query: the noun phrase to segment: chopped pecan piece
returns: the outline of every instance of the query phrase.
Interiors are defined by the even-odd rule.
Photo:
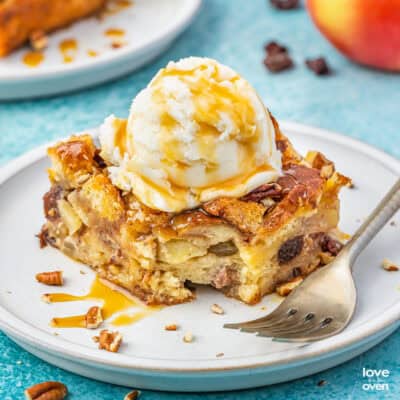
[[[299,4],[299,0],[270,0],[271,5],[278,9],[283,10],[288,10],[297,8]]]
[[[194,338],[192,333],[190,332],[188,332],[184,335],[183,340],[186,343],[190,343],[192,342]]]
[[[48,233],[47,229],[43,228],[41,230],[36,236],[39,240],[39,245],[41,249],[46,247],[47,245],[47,239]]]
[[[317,75],[329,75],[331,71],[330,70],[326,62],[326,60],[322,57],[318,57],[320,58],[312,59],[307,59],[305,62],[306,66]]]
[[[99,349],[105,350],[111,352],[118,352],[119,349],[122,342],[122,336],[118,331],[112,332],[106,329],[101,331],[99,337],[98,335],[98,339]]]
[[[224,311],[222,307],[217,304],[213,304],[211,307],[211,311],[216,314],[220,315],[224,314]]]
[[[269,183],[260,186],[255,189],[246,195],[242,197],[242,200],[247,201],[253,201],[258,202],[266,198],[270,198],[275,200],[279,200],[282,196],[282,187],[277,183]]]
[[[278,150],[282,153],[283,153],[287,150],[288,146],[287,140],[276,140],[276,145]]]
[[[225,287],[230,286],[234,283],[235,279],[236,272],[235,271],[228,268],[228,267],[225,266],[220,269],[219,270],[214,278],[211,283],[215,288],[220,289]]]
[[[393,262],[386,258],[382,261],[382,267],[387,271],[392,272],[399,271],[399,267]]]
[[[288,53],[284,52],[280,52],[282,53],[268,54],[266,57],[264,61],[265,66],[267,67],[270,72],[280,72],[289,69],[293,66],[293,62]]]
[[[58,185],[53,185],[49,191],[43,196],[44,211],[45,215],[48,220],[53,221],[60,217],[58,209],[57,203],[63,196],[63,188]]]
[[[36,274],[36,280],[41,283],[46,285],[55,286],[62,286],[63,284],[63,272],[61,271],[52,271],[50,272],[44,272]]]
[[[343,244],[338,241],[339,240],[334,239],[327,235],[322,236],[321,245],[321,249],[326,252],[328,252],[334,256],[337,256],[342,248],[343,248]]]
[[[102,310],[99,306],[94,306],[90,308],[86,314],[85,319],[86,328],[91,329],[95,329],[99,327],[102,323],[103,321]]]
[[[175,324],[171,324],[167,325],[163,328],[167,331],[176,331],[178,328],[179,327]]]
[[[309,151],[306,155],[305,157],[306,161],[310,163],[311,167],[316,169],[321,170],[321,168],[327,165],[333,165],[332,161],[325,157],[325,155],[320,152],[316,151]]]
[[[275,41],[270,41],[264,47],[267,53],[268,54],[287,53],[287,49],[286,47],[281,45]]]

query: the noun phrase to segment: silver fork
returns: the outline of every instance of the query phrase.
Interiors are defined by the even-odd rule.
[[[400,207],[400,178],[368,218],[357,231],[352,238],[343,248],[336,258],[329,264],[317,270],[310,275],[270,314],[262,318],[241,323],[225,324],[224,328],[239,329],[244,332],[256,333],[260,336],[272,337],[277,340],[299,342],[309,342],[319,340],[336,334],[344,329],[350,321],[355,310],[357,295],[351,272],[351,268],[359,254],[395,213]]]

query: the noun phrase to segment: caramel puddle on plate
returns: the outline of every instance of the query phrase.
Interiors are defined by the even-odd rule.
[[[163,307],[161,306],[153,306],[151,307],[147,307],[145,310],[136,312],[128,313],[123,313],[114,318],[112,322],[110,323],[114,326],[124,326],[132,324],[139,321],[144,318],[161,309]]]
[[[50,325],[55,328],[85,328],[86,324],[85,320],[86,316],[84,315],[74,315],[76,316],[62,317],[56,317],[51,320]]]
[[[123,313],[117,316],[111,323],[120,326],[128,325],[134,323],[160,309],[162,307],[152,307],[144,306],[139,302],[125,295],[121,292],[113,289],[96,277],[88,293],[81,296],[73,295],[66,293],[52,293],[46,295],[46,301],[52,303],[78,301],[91,300],[103,300],[102,312],[104,320],[111,318],[115,314],[125,310],[134,306],[140,306],[142,309],[136,312]],[[85,327],[85,314],[73,316],[52,318],[51,326],[60,328]]]
[[[74,61],[77,52],[78,46],[78,42],[74,39],[65,39],[59,43],[59,49],[63,57],[64,64],[65,63],[70,63]]]
[[[38,51],[29,51],[24,55],[22,60],[24,64],[31,68],[36,67],[42,63],[44,59],[44,55],[42,52]]]
[[[113,28],[109,28],[104,32],[105,36],[113,38],[120,38],[124,36],[125,35],[125,31],[123,29]]]
[[[108,28],[103,34],[112,40],[111,46],[113,49],[117,49],[127,44],[127,42],[123,40],[125,36],[125,31],[121,29],[115,28]]]

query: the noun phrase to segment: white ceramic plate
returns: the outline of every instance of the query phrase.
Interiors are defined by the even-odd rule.
[[[33,68],[26,65],[23,61],[23,57],[29,50],[27,46],[0,60],[0,100],[7,100],[56,94],[89,86],[112,79],[132,71],[145,64],[165,50],[172,42],[190,23],[200,8],[201,0],[133,0],[131,6],[126,8],[115,14],[106,16],[102,21],[95,17],[84,20],[49,35],[49,46],[44,53],[44,61],[38,66]],[[74,62],[65,63],[59,48],[60,43],[66,39],[76,39],[78,46],[77,53],[73,52]],[[123,30],[125,34],[123,37],[109,37],[104,33],[111,28]],[[121,41],[125,43],[121,48],[115,49],[111,44],[116,41]],[[97,57],[92,57],[87,53],[91,50],[97,53]]]
[[[53,336],[54,329],[47,324],[54,315],[68,315],[85,312],[89,303],[63,303],[48,305],[40,301],[40,295],[50,289],[34,282],[34,273],[55,268],[62,268],[67,278],[65,291],[72,293],[85,293],[93,279],[93,273],[82,275],[78,272],[84,267],[51,248],[40,250],[35,235],[43,222],[41,197],[49,186],[45,170],[48,164],[42,147],[16,160],[0,171],[0,273],[2,277],[0,293],[0,326],[6,334],[30,352],[51,363],[82,375],[113,383],[152,389],[182,391],[206,391],[239,389],[269,384],[305,376],[346,361],[373,346],[397,328],[400,314],[400,272],[386,272],[379,266],[384,256],[400,263],[400,250],[398,243],[400,224],[399,213],[395,218],[396,226],[387,225],[358,259],[354,272],[359,295],[359,302],[354,319],[343,332],[331,338],[308,345],[280,343],[263,338],[222,328],[223,323],[250,319],[266,314],[260,307],[265,306],[269,312],[279,303],[277,295],[266,296],[260,304],[251,307],[223,296],[210,288],[199,289],[197,300],[192,303],[166,308],[133,325],[119,329],[124,335],[124,344],[120,353],[114,354],[98,350],[92,341],[93,331],[78,329],[58,329],[59,336]],[[386,154],[352,139],[322,130],[286,122],[282,127],[299,150],[318,149],[335,161],[339,170],[354,179],[356,190],[344,189],[342,195],[341,228],[351,234],[400,175],[400,163]],[[211,314],[210,307],[214,302],[224,307],[225,315]],[[182,328],[176,332],[165,332],[162,327],[170,323],[177,323]],[[187,331],[193,332],[195,339],[192,344],[183,343],[182,336]],[[223,357],[216,357],[216,353],[224,353]]]

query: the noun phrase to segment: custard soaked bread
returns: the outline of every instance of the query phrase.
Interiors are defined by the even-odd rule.
[[[89,16],[98,11],[105,5],[106,0],[70,0],[66,1],[60,0],[2,0],[0,3],[0,57],[4,56],[22,45],[36,32],[41,32],[45,33],[50,32],[68,25],[76,21]]]
[[[336,236],[339,217],[338,193],[341,187],[349,183],[349,179],[335,171],[334,164],[318,152],[310,152],[304,159],[296,152],[275,121],[246,82],[231,70],[207,59],[187,59],[164,69],[135,99],[128,122],[110,116],[100,129],[100,145],[96,145],[89,135],[75,136],[50,148],[48,154],[52,162],[49,172],[51,188],[44,196],[45,221],[40,236],[42,246],[49,244],[73,258],[91,266],[102,277],[128,290],[149,304],[174,304],[191,300],[195,296],[188,283],[210,285],[231,297],[253,304],[285,282],[293,284],[336,255],[341,246]]]
[[[283,174],[276,182],[263,185],[241,198],[222,197],[208,202],[195,209],[175,214],[151,209],[138,201],[131,193],[122,191],[114,186],[108,177],[107,164],[101,159],[90,135],[73,137],[49,149],[52,166],[49,172],[52,188],[44,196],[45,223],[40,236],[43,244],[54,246],[69,256],[91,266],[103,278],[123,287],[150,304],[173,304],[191,300],[195,294],[185,285],[189,282],[210,285],[230,296],[251,304],[259,301],[263,295],[273,292],[277,285],[308,274],[338,253],[339,245],[335,236],[339,215],[338,191],[350,181],[334,170],[333,165],[319,153],[312,152],[304,159],[297,154],[275,123],[278,147],[282,150]]]

